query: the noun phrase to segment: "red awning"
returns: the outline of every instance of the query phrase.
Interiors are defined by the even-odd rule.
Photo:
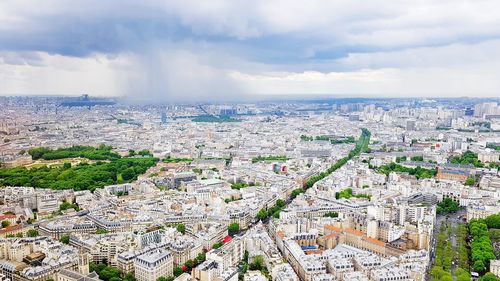
[[[231,241],[232,239],[232,237],[228,235],[229,236],[227,236],[223,239],[223,243],[225,244]]]

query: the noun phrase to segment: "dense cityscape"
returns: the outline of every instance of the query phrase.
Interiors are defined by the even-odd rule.
[[[285,281],[500,280],[500,107],[498,99],[461,98],[423,98],[385,99],[341,98],[273,100],[235,103],[192,103],[135,105],[84,96],[79,98],[49,97],[0,97],[0,280],[5,281],[238,281]]]
[[[0,281],[500,281],[500,0],[201,0],[0,0]]]

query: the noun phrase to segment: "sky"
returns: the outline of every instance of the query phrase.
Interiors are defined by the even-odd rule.
[[[0,95],[62,95],[121,96],[134,100],[165,101],[195,101],[228,100],[260,96],[301,95],[363,96],[368,97],[500,97],[500,0],[369,0],[247,0],[139,0],[135,1],[123,0],[0,0]]]

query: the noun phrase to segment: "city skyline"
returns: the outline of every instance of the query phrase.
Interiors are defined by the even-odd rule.
[[[214,102],[131,104],[84,95],[78,98],[52,97],[0,97],[0,133],[0,281],[249,281],[452,281],[499,281],[500,275],[500,105],[498,99],[458,98],[436,99],[381,99],[369,98],[272,100],[261,102],[218,103]]]
[[[441,1],[400,2],[374,1],[367,3],[352,1],[255,1],[251,3],[243,1],[141,1],[75,1],[70,3],[54,0],[35,8],[30,1],[2,1],[0,8],[0,96],[17,95],[61,95],[76,96],[85,93],[95,96],[121,97],[130,100],[186,102],[257,99],[261,97],[310,96],[404,97],[499,97],[500,80],[496,76],[500,67],[500,31],[494,27],[500,25],[500,3],[492,1]]]
[[[500,281],[500,77],[500,0],[371,0],[103,0],[0,0],[0,281]]]

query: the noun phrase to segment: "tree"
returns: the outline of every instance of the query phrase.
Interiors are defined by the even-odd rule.
[[[70,209],[76,209],[74,210],[79,211],[79,208],[77,204],[73,204],[69,202],[65,201],[59,206],[59,210],[62,211],[64,211]]]
[[[479,272],[484,272],[486,269],[486,267],[483,261],[481,260],[476,260],[473,265],[473,267],[474,271]]]
[[[257,214],[257,218],[260,220],[265,220],[268,216],[268,214],[266,210],[265,209],[261,209]]]
[[[249,269],[252,270],[260,270],[264,268],[264,260],[262,256],[260,255],[254,257],[251,264],[249,264]]]
[[[53,159],[66,158],[70,156],[82,156],[86,158],[92,158],[95,160],[108,160],[107,162],[99,161],[92,163],[88,163],[82,162],[69,168],[65,169],[61,167],[36,167],[29,169],[22,167],[6,168],[0,169],[0,186],[28,186],[42,188],[47,188],[59,190],[63,189],[86,190],[94,190],[105,186],[135,180],[137,176],[146,172],[148,168],[154,166],[159,159],[150,157],[144,158],[121,158],[119,155],[107,150],[97,150],[91,147],[89,149],[70,147],[63,151],[55,150],[49,153],[43,154],[43,159],[48,158]],[[121,175],[125,172],[125,176]]]
[[[484,221],[488,228],[499,229],[500,229],[500,213],[498,214],[491,215],[485,218]]]
[[[70,164],[72,163],[66,162],[63,164],[63,169],[70,169],[72,165]]]
[[[100,228],[96,230],[96,234],[106,234],[109,232],[105,229]]]
[[[178,231],[182,233],[183,235],[185,232],[185,225],[183,224],[178,224],[176,228],[177,230]]]
[[[29,229],[27,232],[27,237],[35,237],[39,236],[39,232],[37,230],[33,229]]]
[[[286,204],[284,200],[280,199],[279,198],[276,202],[275,206],[279,207],[277,208],[281,208],[285,207]]]
[[[475,179],[471,177],[468,177],[465,182],[465,185],[470,186],[474,186],[475,184]]]
[[[305,192],[306,191],[302,188],[298,188],[298,189],[293,190],[291,194],[291,197],[292,199],[297,197],[300,194]]]
[[[278,210],[276,211],[272,214],[272,216],[273,218],[278,219],[280,218],[280,212],[282,211]]]
[[[493,273],[489,272],[484,275],[484,276],[479,279],[479,281],[499,281],[500,279],[500,278],[496,277]]]
[[[152,156],[151,152],[149,150],[145,149],[141,150],[138,152],[139,155],[144,156]]]
[[[113,278],[120,278],[120,271],[116,268],[108,266],[106,266],[102,271],[98,272],[99,277],[104,280],[107,281],[112,281],[117,279],[110,280]]]
[[[125,274],[125,275],[123,279],[125,281],[137,281],[135,277],[132,273],[129,273]]]
[[[472,237],[472,242],[470,243],[471,253],[472,267],[476,272],[484,273],[486,270],[490,260],[495,259],[494,251],[488,231],[487,225],[481,220],[471,220],[469,224],[469,230]]]
[[[188,268],[193,268],[194,264],[193,260],[189,259],[191,260],[188,260],[185,262],[185,266]]]
[[[202,252],[198,254],[196,258],[197,263],[199,264],[205,261],[206,259],[206,254],[203,252]]]
[[[58,240],[61,242],[65,244],[69,244],[70,238],[70,236],[68,235],[64,235]]]
[[[438,203],[437,206],[436,210],[438,214],[444,214],[453,213],[459,210],[459,204],[450,198],[446,197],[448,198],[444,198],[443,201]]]
[[[410,158],[412,162],[413,161],[423,161],[423,156],[414,156]]]
[[[33,160],[37,160],[41,158],[46,153],[50,151],[49,149],[42,147],[38,147],[40,148],[33,148],[28,150],[28,152],[32,157]]]
[[[338,213],[336,212],[329,212],[325,214],[324,217],[327,217],[334,218],[338,217]]]
[[[177,266],[177,267],[174,268],[173,271],[174,276],[176,277],[182,274],[183,272],[182,268]]]
[[[239,224],[237,223],[231,223],[228,227],[228,231],[230,235],[233,235],[239,232],[240,228]]]
[[[457,281],[470,281],[470,274],[465,270],[461,268],[457,268],[455,271],[455,274],[457,278]]]
[[[215,243],[212,247],[213,249],[217,249],[221,247],[223,244],[222,242],[219,242]]]
[[[127,168],[121,173],[123,180],[127,181],[133,179],[135,176],[135,171],[133,167],[128,167],[130,168]]]
[[[2,221],[1,224],[2,228],[6,228],[6,227],[10,226],[11,222],[6,220]]]

